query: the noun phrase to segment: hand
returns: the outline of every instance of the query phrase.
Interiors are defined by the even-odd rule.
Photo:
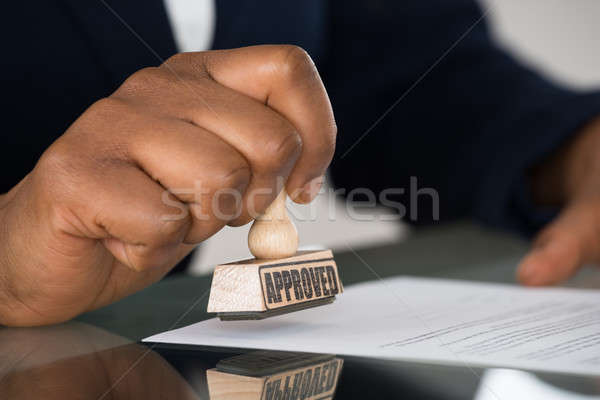
[[[93,104],[42,156],[33,171],[0,200],[0,324],[21,326],[55,323],[113,302],[158,280],[196,245],[225,226],[245,224],[267,207],[285,183],[288,192],[297,202],[310,202],[314,196],[333,155],[336,129],[329,100],[312,60],[303,50],[293,46],[258,46],[232,50],[178,54],[158,68],[146,68],[134,74],[112,95]]]
[[[160,355],[144,346],[132,343],[126,344],[124,339],[91,326],[75,323],[69,323],[50,327],[23,329],[15,329],[5,328],[0,331],[0,350],[3,356],[0,360],[0,398],[17,400],[24,399],[39,399],[52,400],[77,398],[78,399],[163,399],[167,398],[193,400],[199,399],[194,390]]]
[[[600,262],[600,156],[600,117],[587,125],[570,143],[549,159],[535,169],[533,175],[533,191],[538,203],[564,207],[560,215],[540,232],[534,242],[533,248],[522,261],[518,270],[518,279],[523,283],[529,285],[545,285],[556,284],[569,278],[581,267],[586,264]]]

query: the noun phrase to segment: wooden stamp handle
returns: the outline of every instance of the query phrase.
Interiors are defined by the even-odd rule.
[[[257,259],[269,259],[284,258],[292,256],[296,253],[298,246],[298,234],[295,226],[288,216],[285,203],[286,199],[286,193],[283,189],[270,206],[266,209],[265,213],[255,220],[249,232],[248,239],[248,245],[251,252]]]

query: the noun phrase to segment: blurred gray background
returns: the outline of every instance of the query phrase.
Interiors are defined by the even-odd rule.
[[[579,90],[600,87],[600,0],[480,0],[487,13],[487,19],[500,45],[506,48],[524,62],[560,84]],[[344,203],[334,198],[327,186],[311,206],[290,205],[290,212],[303,220],[296,223],[300,237],[300,246],[306,248],[330,248],[334,250],[358,249],[374,245],[398,241],[410,235],[410,229],[402,222],[385,220],[387,213],[383,210],[374,213],[374,217],[369,220],[358,221],[350,215]],[[200,274],[210,272],[214,265],[250,257],[246,242],[249,225],[238,228],[226,228],[205,242],[195,257],[191,273]]]

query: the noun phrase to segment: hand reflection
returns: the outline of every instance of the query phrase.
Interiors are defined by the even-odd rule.
[[[97,399],[198,399],[197,395],[184,379],[160,356],[146,347],[133,343],[129,343],[124,339],[93,327],[77,323],[70,323],[52,327],[24,329],[0,328],[0,399]]]

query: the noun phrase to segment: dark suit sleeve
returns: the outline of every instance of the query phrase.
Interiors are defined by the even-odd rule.
[[[556,86],[518,63],[493,44],[480,9],[471,0],[409,0],[403,1],[335,0],[330,3],[329,54],[320,67],[333,104],[339,130],[337,150],[331,171],[335,185],[347,191],[360,187],[370,188],[378,194],[388,187],[404,188],[405,192],[394,198],[408,208],[405,220],[417,224],[428,224],[436,220],[432,205],[432,198],[423,191],[417,197],[410,186],[412,176],[419,188],[433,187],[439,194],[441,220],[472,216],[496,226],[532,233],[552,215],[538,212],[530,203],[527,192],[526,170],[566,141],[585,123],[600,112],[600,93],[575,93]],[[387,115],[372,127],[387,110]]]

